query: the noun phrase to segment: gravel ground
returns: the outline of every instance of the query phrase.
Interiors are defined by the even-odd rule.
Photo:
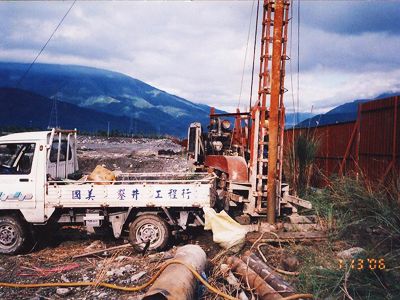
[[[72,256],[87,252],[98,250],[124,244],[128,241],[113,240],[110,235],[95,235],[89,236],[78,227],[64,227],[39,245],[37,249],[28,254],[15,256],[0,256],[0,282],[24,283],[63,282],[79,282],[86,281],[111,283],[123,286],[133,286],[145,283],[154,275],[165,260],[173,257],[177,246],[188,243],[181,241],[177,241],[164,252],[154,253],[148,253],[143,256],[133,251],[131,247],[124,249],[88,257],[73,259]],[[42,299],[141,299],[145,291],[139,292],[125,292],[99,287],[82,287],[66,288],[48,287],[50,288],[26,289],[20,289],[0,288],[0,299],[33,299],[37,300]],[[212,235],[208,232],[200,232],[193,236],[190,243],[200,244],[211,258],[219,251],[219,247],[212,243]],[[143,275],[138,279],[134,278],[142,272]]]
[[[78,157],[80,169],[85,173],[89,173],[98,165],[102,165],[111,170],[117,170],[125,172],[186,172],[188,169],[186,158],[181,145],[175,143],[169,139],[128,138],[106,138],[80,137],[78,143]]]

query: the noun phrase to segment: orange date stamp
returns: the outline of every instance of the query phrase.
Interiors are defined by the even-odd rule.
[[[353,259],[346,261],[347,260],[338,259],[339,269],[345,269],[347,265],[353,270],[384,270],[386,267],[384,258],[368,258],[364,259]]]

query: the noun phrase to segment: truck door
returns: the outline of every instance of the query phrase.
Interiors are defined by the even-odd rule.
[[[21,143],[6,143],[0,144],[0,206],[9,209],[36,208],[36,183],[37,161],[34,159],[38,150],[35,142],[25,142]]]

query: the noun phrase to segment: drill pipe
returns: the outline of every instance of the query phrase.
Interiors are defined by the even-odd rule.
[[[197,281],[193,274],[183,265],[173,264],[175,265],[170,265],[164,270],[160,276],[154,283],[143,298],[143,300],[157,300],[161,299],[172,300],[190,300],[195,299]],[[179,248],[176,253],[174,259],[185,262],[193,266],[200,275],[203,272],[206,264],[206,254],[199,245],[186,245]]]

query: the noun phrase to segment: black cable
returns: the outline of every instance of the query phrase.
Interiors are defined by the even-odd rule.
[[[298,0],[298,5],[297,18],[298,16],[297,25],[298,25],[297,28],[297,111],[299,111],[299,101],[300,95],[299,97],[300,85],[300,0]]]
[[[35,58],[24,73],[19,80],[16,85],[16,88],[18,88],[23,80],[27,75],[31,69],[32,67],[46,47],[65,19],[75,4],[77,0],[74,0],[72,4],[65,14],[64,15],[52,33]]]
[[[246,46],[244,59],[242,73],[240,89],[239,98],[237,107],[239,108],[241,103],[242,90],[243,88],[244,75],[246,63],[248,48],[249,44],[251,27],[253,15],[254,6],[255,0],[253,0],[251,10],[250,18],[247,36],[247,41]]]
[[[257,41],[258,22],[259,14],[259,8],[260,0],[258,0],[257,7],[256,15],[255,32],[254,38],[253,57],[252,68],[251,85],[250,92],[249,107],[249,111],[251,111],[252,100],[253,86],[254,79],[255,61],[255,57]]]
[[[294,116],[294,120],[295,126],[297,123],[296,104],[295,98],[294,95],[294,89],[293,72],[292,61],[294,60],[291,60],[290,65],[290,77],[291,91],[292,105]],[[292,54],[293,36],[293,11],[294,1],[292,0],[290,2],[290,18],[291,22],[290,27],[290,42],[289,53],[289,57],[292,58]]]

